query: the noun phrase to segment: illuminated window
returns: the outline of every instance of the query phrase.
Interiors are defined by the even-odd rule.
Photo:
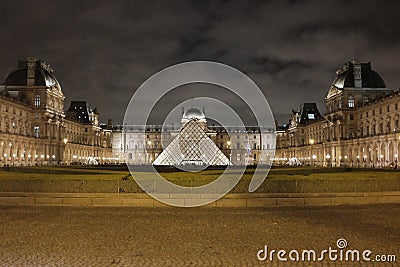
[[[354,98],[351,96],[349,96],[348,101],[348,107],[350,108],[354,108],[354,103],[355,105]]]
[[[37,138],[39,138],[39,133],[40,129],[39,126],[35,126],[34,129],[34,136]]]
[[[40,107],[41,103],[40,95],[36,95],[34,101],[35,108],[36,107]]]

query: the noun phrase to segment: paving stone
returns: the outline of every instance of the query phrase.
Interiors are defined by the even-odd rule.
[[[400,254],[400,204],[370,205],[310,206],[275,206],[260,208],[218,208],[128,207],[17,206],[0,206],[0,266],[199,266],[272,266],[277,267],[294,266],[311,267],[318,266],[367,266],[397,266],[399,263],[360,262],[331,262],[326,260],[322,262],[280,262],[276,260],[262,262],[257,259],[257,252],[266,245],[271,249],[299,250],[304,249],[314,249],[318,251],[331,247],[336,248],[336,241],[340,238],[346,238],[349,249],[370,249],[374,254],[395,254],[399,260]]]

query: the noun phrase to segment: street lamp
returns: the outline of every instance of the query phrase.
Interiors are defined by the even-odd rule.
[[[328,166],[331,164],[329,163],[328,162],[329,161],[331,157],[330,154],[328,154],[326,155],[327,165]]]
[[[366,168],[366,163],[367,155],[363,155],[364,168],[365,166]]]
[[[356,156],[357,160],[357,167],[359,167],[359,160],[360,156],[358,155]]]
[[[316,155],[314,155],[316,154],[312,155],[313,162],[314,168],[315,166]]]
[[[384,157],[381,153],[380,157],[380,161],[381,165],[380,163],[381,167],[383,167],[383,157]]]

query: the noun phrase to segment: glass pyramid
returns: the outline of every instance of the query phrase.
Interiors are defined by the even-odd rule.
[[[232,165],[229,160],[221,151],[205,132],[199,124],[198,119],[191,119],[183,126],[178,134],[156,159],[153,163],[155,165]]]

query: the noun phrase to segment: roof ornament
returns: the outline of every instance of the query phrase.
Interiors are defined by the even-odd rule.
[[[51,66],[43,61],[41,63],[41,67],[48,72],[51,73],[53,72],[53,69],[50,67]]]

